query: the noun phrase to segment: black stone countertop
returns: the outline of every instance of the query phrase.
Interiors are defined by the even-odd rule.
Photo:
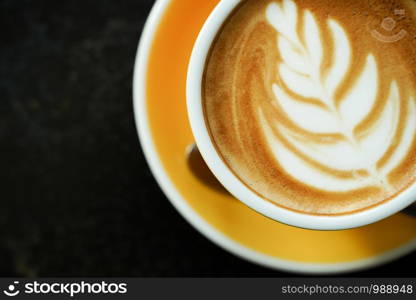
[[[75,1],[37,0],[0,0],[0,150],[0,276],[288,276],[243,261],[218,248],[189,226],[170,204],[159,189],[146,164],[139,145],[132,112],[132,74],[136,48],[143,24],[153,2],[149,0],[93,0]],[[360,276],[414,276],[416,271],[409,268],[416,258],[414,254],[393,263],[355,275]]]

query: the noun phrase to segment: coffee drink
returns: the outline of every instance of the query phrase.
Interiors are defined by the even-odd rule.
[[[230,169],[244,184],[261,197],[279,206],[302,213],[316,215],[334,215],[349,214],[369,208],[394,198],[415,182],[416,172],[416,0],[246,0],[241,3],[229,17],[218,34],[206,62],[202,92],[205,117],[211,136],[219,154]]]

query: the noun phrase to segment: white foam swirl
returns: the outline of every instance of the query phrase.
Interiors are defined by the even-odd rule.
[[[259,108],[259,116],[266,139],[276,159],[289,175],[305,184],[327,191],[348,191],[370,186],[377,186],[389,189],[388,174],[401,163],[408,153],[414,138],[416,127],[416,110],[414,98],[401,102],[401,92],[397,81],[391,81],[387,99],[381,112],[366,132],[358,137],[354,132],[358,125],[364,121],[374,109],[380,87],[379,67],[375,56],[369,52],[362,69],[342,99],[336,99],[336,92],[347,76],[352,64],[352,45],[344,28],[333,19],[328,19],[327,24],[333,46],[331,63],[325,77],[322,73],[322,65],[325,58],[323,35],[314,15],[308,10],[300,11],[293,0],[283,0],[280,4],[272,3],[267,7],[266,14],[267,20],[277,33],[277,45],[281,59],[278,63],[277,71],[281,82],[273,84],[272,89],[276,99],[276,104],[295,125],[310,135],[339,135],[344,138],[327,141],[313,139],[286,126],[277,119],[271,122]],[[399,130],[401,135],[399,142],[386,162],[379,166],[380,161],[390,149]],[[405,128],[398,126],[405,114]],[[349,173],[353,176],[338,176],[338,172]],[[303,13],[303,18],[298,17]]]

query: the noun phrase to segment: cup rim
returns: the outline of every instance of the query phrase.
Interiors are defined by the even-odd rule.
[[[194,45],[188,69],[186,89],[188,116],[192,131],[201,154],[211,171],[232,195],[254,210],[276,221],[297,227],[315,230],[338,230],[349,229],[364,226],[381,220],[401,211],[414,202],[416,195],[416,184],[414,183],[393,199],[364,210],[345,215],[325,216],[310,215],[290,210],[276,205],[262,198],[250,189],[235,176],[217,152],[212,140],[205,120],[201,94],[203,77],[206,61],[212,44],[222,26],[228,17],[242,0],[221,0],[204,24]]]

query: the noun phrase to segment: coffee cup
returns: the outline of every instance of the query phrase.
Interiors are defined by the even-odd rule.
[[[364,2],[350,8],[350,17],[341,4],[325,6],[325,1],[292,1],[222,0],[205,23],[194,46],[188,70],[187,85],[187,103],[189,120],[199,151],[212,172],[227,190],[247,206],[272,219],[293,226],[316,230],[340,230],[358,227],[379,221],[401,211],[415,202],[416,192],[414,159],[416,118],[414,74],[408,71],[414,58],[397,54],[413,54],[414,40],[382,40],[375,38],[372,26],[391,7],[360,7]],[[413,17],[398,23],[408,30],[416,30]],[[400,56],[400,64],[392,65],[391,61]],[[356,16],[356,22],[351,22],[351,16]]]

